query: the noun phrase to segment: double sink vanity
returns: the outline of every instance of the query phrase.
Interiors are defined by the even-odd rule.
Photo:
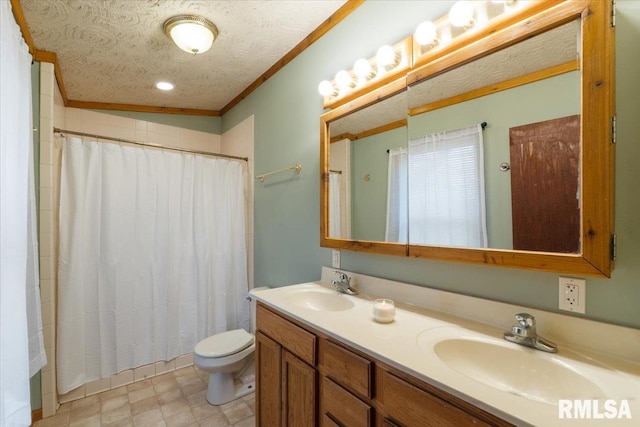
[[[258,301],[256,344],[257,401],[256,414],[258,425],[401,426],[528,425],[544,426],[631,425],[640,414],[640,337],[637,330],[534,310],[541,333],[558,343],[558,353],[545,352],[506,341],[502,336],[516,320],[512,316],[525,308],[350,273],[354,278],[359,295],[343,295],[329,285],[335,271],[324,267],[321,281],[251,292]],[[374,322],[372,314],[373,298],[394,295],[397,307],[394,321],[389,323]],[[595,400],[600,407],[590,406],[589,419],[566,408],[567,402]],[[615,343],[623,340],[629,344],[623,354],[616,353]],[[616,406],[616,412],[605,412],[605,400]]]

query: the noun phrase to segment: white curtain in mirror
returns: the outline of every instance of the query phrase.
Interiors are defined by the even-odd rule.
[[[340,190],[340,174],[332,172],[329,175],[329,237],[336,238],[342,237],[341,230],[341,206],[340,199],[341,201]]]
[[[245,231],[244,181],[242,164],[236,161],[67,138],[63,145],[60,206],[60,236],[57,376],[59,393],[66,393],[88,381],[111,376],[119,372],[192,352],[196,344],[205,337],[232,329],[249,327],[248,285]]]
[[[351,182],[350,178],[351,160],[351,141],[347,138],[331,143],[330,155],[330,179],[329,186],[336,184],[335,178],[331,178],[336,174],[340,177],[336,179],[338,183],[337,190],[333,193],[330,186],[329,193],[329,223],[330,221],[329,237],[345,239],[351,238]],[[340,226],[333,228],[331,224]],[[333,214],[334,221],[331,220]]]
[[[478,124],[468,128],[426,135],[409,142],[408,170],[409,188],[409,222],[410,244],[416,244],[482,248],[487,246],[482,126]]]
[[[386,222],[385,241],[389,242],[406,243],[408,234],[408,204],[407,173],[408,169],[407,148],[395,148],[389,150],[388,172],[387,209]]]

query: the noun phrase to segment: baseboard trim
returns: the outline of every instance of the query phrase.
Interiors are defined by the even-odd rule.
[[[43,419],[43,413],[42,408],[34,410],[33,410],[31,414],[31,425],[32,425],[36,422]]]

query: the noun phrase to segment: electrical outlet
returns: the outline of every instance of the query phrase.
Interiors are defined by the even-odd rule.
[[[335,268],[340,268],[340,251],[338,250],[333,249],[332,252],[332,267]]]
[[[582,279],[559,277],[559,309],[584,314],[586,311],[586,280]]]

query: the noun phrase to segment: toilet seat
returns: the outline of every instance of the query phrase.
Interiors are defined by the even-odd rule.
[[[194,351],[197,356],[208,358],[221,358],[241,351],[253,344],[254,340],[254,336],[243,329],[236,329],[211,336],[199,342],[195,347]]]

